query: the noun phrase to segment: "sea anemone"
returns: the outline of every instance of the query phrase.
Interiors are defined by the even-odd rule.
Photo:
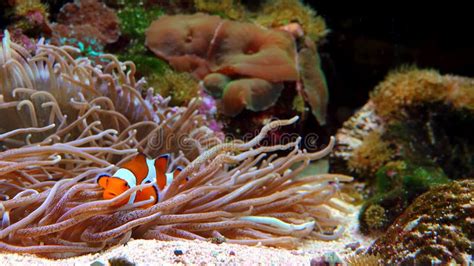
[[[267,133],[277,127],[294,123],[296,119],[274,121],[266,125],[257,136],[247,142],[236,140],[223,144],[208,127],[203,115],[198,112],[199,100],[192,100],[187,107],[175,108],[166,107],[166,99],[152,95],[152,89],[144,90],[144,80],[135,82],[133,62],[119,62],[113,55],[102,55],[109,62],[105,66],[95,65],[86,58],[73,58],[78,49],[70,47],[57,47],[39,42],[33,55],[10,40],[6,31],[0,50],[0,111],[3,118],[0,123],[2,147],[0,154],[0,192],[3,199],[0,204],[1,217],[0,251],[38,254],[49,257],[65,257],[98,251],[111,246],[127,242],[130,238],[177,239],[192,239],[205,240],[219,237],[230,243],[269,245],[283,247],[294,247],[305,237],[329,240],[339,237],[343,231],[342,223],[332,215],[332,209],[347,211],[339,193],[339,181],[351,181],[350,177],[333,174],[298,177],[299,173],[312,161],[327,155],[333,147],[334,139],[321,151],[311,154],[298,148],[300,139],[284,144],[260,145]],[[135,191],[154,185],[154,183],[137,186],[112,199],[102,200],[102,190],[96,183],[97,174],[110,173],[138,152],[154,157],[164,152],[172,154],[173,159],[170,167],[179,163],[185,167],[172,183],[161,191],[158,203],[147,209],[139,208],[150,203],[152,199],[118,207],[118,203]]]

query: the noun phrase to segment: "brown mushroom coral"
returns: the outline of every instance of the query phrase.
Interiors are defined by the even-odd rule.
[[[198,78],[204,80],[204,87],[213,95],[223,99],[223,114],[235,116],[244,109],[255,111],[262,111],[272,106],[278,100],[283,82],[296,82],[299,89],[303,83],[304,89],[297,92],[305,95],[305,99],[313,109],[313,114],[321,124],[325,124],[325,115],[328,98],[327,87],[320,66],[316,48],[314,44],[304,44],[299,54],[295,39],[299,36],[293,36],[291,32],[279,29],[268,29],[252,23],[239,22],[222,19],[217,16],[212,16],[200,13],[190,15],[163,16],[151,24],[146,33],[146,46],[158,56],[168,61],[175,70],[190,72]],[[239,83],[239,79],[247,79]],[[206,78],[211,74],[213,78]],[[226,84],[232,80],[232,84]]]
[[[281,84],[272,84],[264,80],[255,78],[253,79],[241,79],[230,82],[224,89],[224,95],[221,108],[223,113],[230,116],[234,116],[241,112],[245,107],[250,110],[255,111],[259,111],[264,110],[271,106],[276,102],[280,95],[282,88]]]
[[[146,32],[146,46],[159,57],[168,61],[176,70],[192,72],[197,77],[202,78],[209,73],[209,63],[207,60],[208,47],[212,40],[216,29],[222,20],[217,16],[211,16],[198,13],[194,15],[163,16],[152,23]]]
[[[193,72],[197,77],[202,78],[210,72],[217,72],[228,75],[239,75],[264,79],[271,82],[288,81],[294,81],[299,77],[296,68],[293,40],[288,33],[281,31],[264,29],[254,24],[237,22],[222,19],[217,16],[212,16],[198,13],[191,15],[164,16],[152,23],[146,33],[146,46],[158,56],[170,62],[172,66],[180,70]],[[207,69],[208,73],[204,73],[201,69]]]
[[[215,77],[225,77],[226,83],[233,79],[244,78],[243,82],[237,79],[229,84],[223,83],[211,88],[213,95],[223,95],[224,114],[234,116],[241,112],[245,108],[256,111],[264,110],[275,103],[281,93],[281,85],[273,84],[285,81],[298,81],[298,73],[295,60],[296,56],[296,51],[293,39],[289,33],[283,31],[266,29],[254,24],[237,22],[222,19],[218,17],[199,13],[192,15],[164,16],[152,23],[147,31],[146,45],[158,56],[166,60],[178,71],[187,71],[199,78],[205,80],[205,85],[211,83]],[[211,74],[212,79],[206,78]]]
[[[306,45],[300,50],[298,55],[301,72],[301,77],[303,85],[305,98],[311,107],[313,114],[321,125],[324,125],[326,121],[326,112],[329,96],[325,77],[321,67],[320,59],[314,42],[313,42],[307,38],[304,43]]]
[[[229,75],[239,75],[264,79],[271,82],[292,81],[296,81],[298,77],[295,60],[295,48],[293,40],[289,33],[282,31],[265,29],[254,24],[224,21],[220,29],[215,36],[216,43],[212,44],[208,55],[215,64],[213,71]]]

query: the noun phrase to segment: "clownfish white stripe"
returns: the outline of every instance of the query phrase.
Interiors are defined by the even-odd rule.
[[[152,182],[154,182],[155,181],[157,177],[156,175],[155,160],[153,159],[148,159],[147,157],[146,161],[148,172],[147,176],[145,177],[141,183],[141,184],[145,184],[147,181]]]
[[[136,178],[133,172],[125,168],[121,168],[113,175],[125,181],[126,181],[127,185],[131,188],[136,186]]]
[[[167,186],[171,184],[174,178],[174,173],[166,173],[166,185],[164,186]]]
[[[153,186],[155,190],[157,195],[156,194],[157,198],[157,202],[161,202],[162,194],[162,193],[159,188],[157,184],[155,183]]]
[[[126,182],[130,189],[131,188],[136,186],[136,178],[134,174],[129,170],[125,168],[121,168],[113,175],[125,181],[127,181]],[[135,192],[131,194],[128,202],[130,204],[134,202],[135,201],[136,193],[137,192]]]

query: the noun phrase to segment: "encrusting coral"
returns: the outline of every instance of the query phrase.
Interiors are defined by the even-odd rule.
[[[247,11],[245,7],[241,4],[239,0],[223,0],[219,1],[211,0],[194,0],[194,6],[197,12],[203,12],[224,17],[230,19],[240,19],[244,17]]]
[[[34,28],[45,28],[48,21],[49,14],[48,11],[48,6],[39,0],[14,0],[16,1],[11,1],[13,5],[13,16],[17,19],[13,27],[21,29],[23,31],[28,31]]]
[[[263,5],[262,9],[259,14],[255,19],[256,22],[267,27],[273,27],[271,28],[282,27],[288,25],[291,23],[296,23],[300,24],[305,34],[315,41],[318,41],[325,36],[328,32],[325,21],[321,16],[317,16],[315,11],[308,6],[306,6],[299,0],[267,0]]]
[[[384,81],[377,85],[372,92],[368,103],[346,122],[336,135],[337,143],[331,158],[332,164],[340,171],[349,168],[355,172],[372,175],[390,159],[417,160],[430,157],[435,164],[441,165],[451,178],[467,177],[472,174],[473,157],[467,151],[473,145],[462,127],[472,124],[474,105],[474,80],[471,78],[440,74],[433,70],[425,70],[412,67],[404,67],[398,70],[390,72]],[[460,151],[452,153],[451,149]]]
[[[376,240],[369,250],[369,254],[374,253],[379,254],[389,265],[469,265],[473,252],[472,240],[474,236],[473,227],[474,211],[474,184],[472,180],[455,181],[451,183],[434,188],[417,198],[395,222],[382,237]]]
[[[367,172],[376,172],[376,170],[369,167],[372,163],[371,159],[379,156],[373,154],[372,150],[373,146],[368,145],[364,146],[364,140],[380,140],[380,133],[383,129],[383,124],[384,122],[375,112],[373,103],[369,101],[362,108],[346,121],[343,124],[336,134],[336,145],[330,156],[331,169],[335,171],[346,173],[355,172],[366,172],[365,170],[371,170]],[[365,160],[361,160],[362,163],[369,163],[371,164],[362,165],[353,159],[355,152],[359,152],[359,156],[364,156],[360,159],[369,159],[369,161]],[[375,132],[373,136],[368,138],[366,137],[373,132]],[[349,166],[349,161],[352,160],[352,166]],[[379,151],[378,147],[382,147],[379,144],[376,150]],[[380,158],[387,158],[386,155]],[[360,151],[356,151],[360,148]]]
[[[348,161],[348,167],[355,172],[362,174],[370,173],[371,174],[375,174],[375,171],[387,163],[392,157],[395,151],[389,144],[381,139],[381,133],[378,131],[371,131],[368,135],[364,137],[360,146],[355,150],[351,156]]]
[[[207,126],[207,121],[197,112],[198,100],[192,100],[187,107],[169,108],[161,97],[152,95],[152,89],[145,90],[144,80],[134,81],[135,65],[131,62],[121,62],[111,55],[101,56],[109,63],[104,66],[97,65],[83,57],[74,58],[78,50],[68,46],[60,47],[38,43],[36,51],[32,54],[10,40],[7,31],[0,47],[0,101],[2,150],[0,154],[0,189],[3,199],[0,204],[1,213],[0,250],[9,252],[34,253],[49,257],[64,257],[98,251],[110,246],[125,243],[131,238],[176,239],[194,239],[203,240],[219,237],[230,243],[271,245],[285,247],[294,247],[305,237],[329,240],[339,237],[343,231],[342,223],[332,215],[332,209],[347,211],[342,201],[344,194],[339,192],[339,181],[351,181],[350,177],[334,174],[296,177],[310,162],[328,154],[334,145],[333,138],[325,149],[315,153],[308,153],[298,148],[299,140],[285,144],[259,145],[269,131],[277,127],[294,123],[296,119],[274,121],[266,125],[256,137],[246,142],[236,140],[223,144]],[[119,207],[115,205],[137,190],[151,186],[155,183],[137,186],[114,198],[102,200],[102,190],[96,183],[96,177],[102,173],[110,173],[138,152],[154,157],[166,152],[172,155],[171,167],[178,164],[186,167],[160,194],[158,203],[147,209],[138,208],[153,201],[153,198]]]
[[[34,47],[36,41],[32,39],[39,36],[48,35],[51,33],[51,29],[49,25],[49,11],[48,13],[49,5],[39,0],[10,0],[8,1],[0,1],[0,18],[2,24],[10,31],[11,37],[16,42],[20,44],[28,50],[33,51]],[[1,39],[4,36],[0,36]]]
[[[180,106],[184,105],[188,103],[194,98],[198,97],[199,93],[199,85],[197,80],[188,73],[184,72],[179,73],[172,70],[167,70],[160,76],[153,75],[148,79],[148,83],[153,87],[154,87],[156,92],[164,97],[170,97],[170,104],[174,106]]]
[[[386,230],[391,223],[403,212],[416,197],[433,187],[441,184],[445,184],[450,181],[439,167],[417,165],[401,161],[390,161],[377,171],[375,183],[373,187],[373,195],[362,207],[360,211],[360,230],[364,233],[378,232]]]
[[[103,3],[97,0],[79,0],[72,3],[68,3],[63,6],[58,14],[56,23],[51,24],[52,31],[52,37],[51,42],[56,45],[73,45],[80,48],[83,53],[89,56],[96,56],[104,50],[104,46],[117,41],[120,35],[119,19],[114,10],[108,7]]]
[[[399,70],[391,72],[371,93],[371,101],[374,103],[377,114],[386,119],[403,119],[400,110],[410,106],[431,103],[442,103],[453,106],[454,109],[461,109],[474,110],[474,81],[471,79],[457,76],[447,75],[442,76],[437,71],[418,69],[414,67],[405,67]]]
[[[367,254],[363,253],[364,254],[359,254],[353,255],[346,257],[345,262],[347,266],[378,266],[387,265],[383,263],[383,260],[380,255]]]

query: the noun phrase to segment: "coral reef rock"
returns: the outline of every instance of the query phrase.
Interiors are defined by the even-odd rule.
[[[388,264],[407,265],[426,265],[455,263],[468,266],[473,252],[472,239],[474,239],[474,180],[465,180],[436,187],[416,199],[388,230],[385,235],[378,239],[369,249],[369,253],[382,255]]]
[[[474,122],[474,79],[441,74],[432,70],[421,70],[411,67],[406,67],[390,73],[371,93],[369,102],[347,121],[336,135],[337,144],[330,158],[331,171],[340,172],[355,176],[368,182],[369,199],[361,210],[360,219],[361,231],[365,233],[374,233],[385,230],[416,197],[429,190],[432,186],[459,179],[468,178],[474,174],[474,142],[472,136],[472,126]]]
[[[103,3],[97,0],[80,0],[73,3],[66,3],[61,9],[57,17],[57,22],[51,25],[53,31],[52,42],[57,45],[63,45],[65,44],[77,46],[87,53],[102,52],[105,45],[116,42],[120,35],[119,19],[114,10],[108,7]]]
[[[467,151],[472,150],[473,144],[469,132],[466,128],[471,128],[474,120],[474,79],[448,75],[441,75],[437,72],[432,70],[421,70],[414,68],[403,68],[389,73],[386,79],[377,86],[372,93],[369,102],[348,120],[336,135],[336,146],[331,156],[331,169],[353,174],[368,178],[372,177],[383,164],[391,159],[401,159],[407,161],[421,161],[441,166],[450,178],[464,178],[473,174],[474,157]],[[373,136],[369,137],[371,131],[377,131],[379,138],[385,144],[364,146],[364,142],[374,140]],[[387,149],[376,149],[387,144],[392,151],[390,156],[386,155]],[[376,150],[370,151],[366,150],[372,148]],[[379,160],[382,163],[372,163]],[[362,154],[367,156],[353,156]],[[359,149],[365,149],[365,153]],[[381,157],[386,158],[381,161]]]
[[[440,184],[444,184],[450,181],[441,169],[436,167],[432,167],[412,165],[406,162],[400,161],[394,161],[388,163],[377,172],[374,187],[374,193],[370,199],[366,201],[360,211],[359,219],[361,232],[366,233],[375,233],[386,230],[392,223],[409,205],[418,196],[431,188]]]
[[[384,121],[375,113],[374,105],[370,100],[351,117],[343,123],[343,125],[336,134],[336,145],[330,156],[330,163],[332,171],[341,171],[347,173],[353,172],[348,166],[348,162],[352,157],[354,153],[363,143],[364,138],[376,130],[381,130]]]

